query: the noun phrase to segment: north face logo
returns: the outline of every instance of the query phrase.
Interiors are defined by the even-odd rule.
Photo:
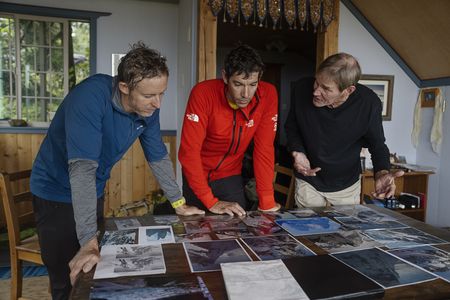
[[[199,122],[199,116],[193,113],[189,114],[186,114],[186,116],[188,119],[188,120],[196,122]]]

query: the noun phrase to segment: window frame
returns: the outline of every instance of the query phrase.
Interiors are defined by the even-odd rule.
[[[102,16],[108,16],[112,13],[81,10],[66,9],[50,7],[18,4],[4,2],[0,2],[0,16],[11,17],[15,20],[15,38],[16,56],[17,62],[15,68],[15,72],[20,75],[21,73],[20,67],[21,63],[20,54],[20,38],[18,32],[18,19],[26,19],[40,21],[53,21],[63,23],[64,41],[63,53],[64,69],[64,82],[63,84],[65,93],[68,93],[68,47],[69,21],[84,21],[89,23],[89,37],[90,41],[89,62],[90,67],[89,71],[89,75],[96,74],[97,57],[96,59],[97,47],[97,19]],[[22,86],[20,76],[16,80],[16,90],[17,114],[21,116],[22,99],[20,99]]]

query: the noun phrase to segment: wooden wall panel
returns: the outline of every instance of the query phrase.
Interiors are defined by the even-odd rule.
[[[105,215],[110,215],[122,205],[143,199],[159,188],[155,178],[153,176],[143,153],[139,140],[137,140],[124,156],[113,168],[111,172],[111,176],[105,188]],[[1,134],[0,136],[0,170],[3,172],[10,172],[19,170],[30,169],[46,134]],[[176,158],[176,136],[163,136],[163,140],[169,148],[169,155],[175,166]],[[3,207],[1,208],[0,215],[0,226],[4,225]],[[14,188],[22,190],[26,187],[18,186]]]
[[[197,68],[197,81],[200,82],[208,79],[212,79],[216,78],[216,56],[217,34],[217,18],[213,16],[207,0],[200,0],[199,3],[198,37]]]
[[[318,67],[322,61],[326,59],[329,56],[338,53],[338,43],[339,21],[339,6],[340,0],[334,0],[334,17],[332,21],[328,26],[325,32],[318,32],[317,37],[316,63],[316,67]]]

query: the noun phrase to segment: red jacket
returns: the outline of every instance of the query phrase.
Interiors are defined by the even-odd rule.
[[[278,99],[275,87],[268,83],[260,81],[255,95],[246,108],[234,110],[230,107],[225,96],[225,85],[222,79],[203,81],[192,89],[187,106],[182,131],[179,159],[183,169],[183,173],[193,191],[209,210],[218,200],[212,193],[207,182],[227,177],[241,174],[242,164],[244,154],[253,137],[254,139],[253,163],[260,209],[270,209],[275,205],[273,185],[274,169],[274,140],[276,132],[277,120]]]

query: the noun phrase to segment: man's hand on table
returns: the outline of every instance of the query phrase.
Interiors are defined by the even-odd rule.
[[[205,214],[205,211],[201,210],[198,208],[194,206],[191,206],[184,204],[174,209],[177,215],[186,216],[202,214]]]
[[[99,261],[100,259],[99,247],[98,246],[97,238],[96,236],[93,238],[83,246],[80,249],[77,253],[72,259],[69,263],[70,270],[71,270],[70,274],[70,278],[72,286],[75,284],[78,274],[82,271],[85,273],[89,272]]]
[[[281,205],[279,203],[275,202],[275,206],[269,209],[265,210],[258,208],[258,211],[264,212],[268,212],[279,211],[281,209]]]
[[[231,216],[235,214],[239,216],[245,216],[246,214],[245,210],[236,202],[232,202],[222,201],[219,200],[216,204],[209,209],[212,213],[219,214],[227,214]]]

